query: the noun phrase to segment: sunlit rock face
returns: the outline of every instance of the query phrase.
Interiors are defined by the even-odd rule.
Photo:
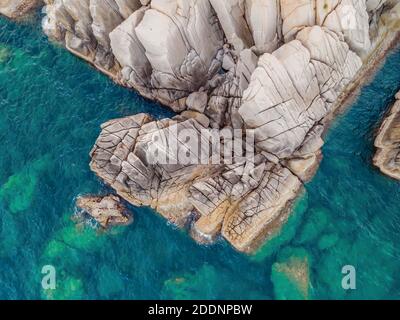
[[[253,251],[267,234],[284,222],[291,203],[301,189],[304,182],[312,177],[321,158],[322,137],[326,120],[337,106],[337,101],[379,42],[381,31],[380,17],[391,10],[398,1],[386,0],[234,0],[46,0],[43,28],[50,37],[64,44],[69,50],[92,63],[122,85],[138,90],[142,95],[172,108],[177,114],[174,118],[155,121],[145,114],[110,121],[103,125],[101,134],[91,154],[91,168],[123,197],[135,205],[151,206],[173,223],[189,227],[191,235],[199,242],[211,242],[221,235],[240,251]],[[242,141],[254,134],[254,142],[235,155],[231,162],[205,163],[189,152],[189,162],[169,164],[154,158],[154,148],[167,153],[170,145],[177,143],[183,156],[193,148],[191,140],[169,134],[176,131],[181,132],[192,129],[193,137],[205,138],[201,132],[213,129],[214,134],[236,129],[242,133]],[[210,157],[221,155],[206,143],[202,148],[212,150]],[[254,158],[247,159],[244,150],[251,149]],[[154,136],[161,137],[156,143]]]
[[[296,39],[282,46],[271,54],[262,55],[254,72],[248,88],[245,92],[239,112],[248,128],[255,128],[257,145],[261,149],[271,153],[280,158],[290,157],[302,144],[309,131],[325,116],[331,111],[332,104],[361,66],[361,60],[337,34],[327,29],[316,26],[304,29],[298,33]]]

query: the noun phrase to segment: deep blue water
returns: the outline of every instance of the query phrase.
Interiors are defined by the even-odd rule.
[[[70,219],[75,213],[74,200],[77,195],[86,193],[101,194],[108,190],[89,170],[89,152],[100,131],[100,124],[110,119],[145,111],[160,119],[172,114],[166,109],[143,99],[135,93],[118,86],[82,61],[48,41],[37,22],[16,24],[0,18],[0,299],[71,298],[94,299],[230,298],[241,299],[258,298],[267,299],[292,297],[292,290],[287,293],[288,283],[275,262],[287,261],[287,256],[299,256],[308,263],[310,298],[400,298],[400,183],[383,176],[371,165],[374,133],[400,85],[400,50],[391,55],[372,83],[363,88],[359,98],[346,113],[338,117],[326,138],[323,160],[318,174],[306,187],[306,193],[299,201],[289,221],[279,236],[271,240],[254,256],[247,256],[236,252],[223,241],[209,247],[196,245],[184,231],[176,230],[148,208],[131,208],[135,218],[134,224],[102,233],[90,225],[78,225]],[[345,291],[341,286],[341,267],[348,264],[354,265],[357,271],[357,290]],[[57,290],[43,291],[41,285],[41,270],[44,265],[53,265],[57,272]]]

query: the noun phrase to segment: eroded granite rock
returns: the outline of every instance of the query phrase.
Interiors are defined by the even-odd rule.
[[[203,243],[212,242],[220,234],[239,250],[248,252],[254,250],[268,231],[268,226],[281,217],[302,186],[301,182],[291,171],[279,164],[270,163],[262,154],[256,155],[250,167],[249,158],[243,157],[241,151],[231,162],[225,163],[223,148],[213,148],[210,137],[219,131],[204,131],[205,127],[193,119],[186,120],[179,116],[172,119],[153,121],[146,113],[110,121],[102,126],[102,132],[91,153],[92,158],[91,169],[116,190],[118,194],[133,204],[151,206],[169,220],[179,226],[190,224],[191,233],[196,240]],[[180,134],[185,130],[190,130],[191,140],[186,139]],[[212,157],[221,157],[219,164],[210,165]],[[197,153],[195,145],[201,141],[201,150]],[[173,160],[176,156],[178,161],[167,163],[166,159]],[[193,139],[193,132],[198,135],[197,139]]]
[[[230,124],[229,113],[222,109],[237,109],[243,92],[237,92],[237,78],[233,71],[242,60],[243,52],[250,49],[257,58],[266,53],[271,53],[284,44],[296,39],[298,33],[305,28],[318,25],[333,31],[345,40],[351,50],[362,58],[371,50],[370,25],[376,27],[376,23],[387,1],[361,0],[233,0],[226,1],[212,0],[154,0],[150,1],[128,0],[46,0],[46,16],[43,20],[43,28],[49,36],[65,44],[68,49],[92,63],[119,83],[137,90],[146,97],[160,102],[180,112],[187,108],[186,99],[194,92],[200,91],[208,94],[208,109],[219,113],[214,125]],[[247,73],[252,73],[251,67]]]
[[[400,180],[400,91],[396,96],[396,101],[385,118],[379,130],[378,136],[375,141],[375,146],[377,150],[373,160],[375,166],[376,166],[385,174],[393,178]]]
[[[306,28],[299,32],[296,39],[282,46],[271,54],[265,54],[260,57],[257,68],[253,74],[248,88],[245,92],[239,112],[243,119],[247,128],[255,129],[257,146],[281,159],[291,156],[303,143],[309,131],[324,117],[331,111],[332,104],[348,83],[355,75],[362,64],[361,60],[335,32],[317,26]]]
[[[23,16],[39,5],[42,1],[40,0],[1,0],[0,3],[0,14],[4,15],[12,19],[16,19],[21,17]]]
[[[127,211],[125,207],[121,202],[120,198],[116,196],[111,195],[103,197],[95,196],[88,196],[78,197],[76,203],[77,207],[83,210],[96,220],[103,228],[107,228],[111,226],[121,225],[125,225],[129,224],[133,222],[133,218]]]
[[[180,226],[189,226],[191,235],[200,242],[211,242],[220,235],[241,251],[252,252],[267,233],[284,222],[288,209],[305,182],[313,176],[321,159],[322,135],[326,121],[337,106],[337,101],[381,39],[385,32],[379,18],[399,2],[394,0],[179,0],[46,0],[46,16],[43,21],[43,28],[48,35],[64,44],[69,50],[90,62],[124,86],[138,90],[142,95],[170,107],[178,113],[174,118],[155,121],[145,114],[109,121],[102,126],[102,131],[91,153],[91,168],[122,197],[136,205],[151,206],[173,223]],[[244,150],[249,151],[247,140],[230,162],[210,141],[223,132],[242,132],[242,142],[253,132],[256,142],[250,148],[254,157],[246,158]],[[201,139],[206,158],[192,150]],[[180,134],[187,130],[192,131],[192,140]],[[221,162],[211,163],[216,156]]]

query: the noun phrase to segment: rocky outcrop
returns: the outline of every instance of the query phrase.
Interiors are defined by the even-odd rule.
[[[377,150],[373,160],[375,166],[376,166],[385,174],[393,178],[400,180],[400,91],[396,96],[396,101],[384,120],[379,130],[378,136],[375,141],[375,146]]]
[[[126,207],[122,204],[120,199],[116,196],[111,195],[106,197],[90,196],[78,197],[76,203],[77,207],[81,209],[88,214],[100,224],[103,228],[107,228],[111,226],[121,225],[125,225],[129,224],[133,222],[133,217],[127,213]]]
[[[0,14],[7,16],[8,18],[15,19],[19,18],[23,16],[39,5],[42,1],[40,0],[1,0],[0,3]]]
[[[177,112],[176,117],[156,121],[144,114],[109,121],[102,126],[102,131],[91,153],[91,168],[123,198],[136,205],[151,206],[174,224],[188,227],[192,236],[201,243],[210,243],[220,235],[241,251],[252,252],[265,236],[284,221],[291,203],[307,180],[312,177],[321,159],[322,135],[326,122],[337,106],[337,102],[380,40],[382,24],[380,19],[399,1],[387,0],[145,0],[46,0],[43,28],[50,37],[64,44],[69,50],[90,62],[124,86],[138,90],[144,96],[168,106]]]
[[[228,134],[223,146],[219,148],[212,144],[212,135],[217,135],[215,141],[219,141],[219,131],[208,131],[199,121],[192,119],[184,119],[180,116],[159,121],[153,121],[148,115],[140,114],[128,118],[113,120],[102,125],[102,132],[91,153],[92,160],[91,167],[105,182],[117,190],[118,194],[133,204],[151,206],[169,220],[179,226],[183,226],[190,222],[191,233],[196,240],[203,243],[211,242],[221,233],[233,246],[242,251],[252,251],[265,234],[270,230],[268,225],[283,216],[289,202],[294,199],[302,185],[299,179],[289,170],[282,165],[269,162],[263,155],[259,154],[254,157],[243,157],[241,149],[233,160],[227,159],[224,150],[231,141]],[[209,165],[217,157],[219,164]]]
[[[192,93],[207,93],[209,117],[217,116],[217,125],[231,124],[230,113],[223,109],[237,109],[248,83],[237,79],[252,73],[254,64],[248,65],[248,58],[244,63],[246,70],[242,68],[244,53],[249,50],[256,60],[265,53],[271,53],[284,44],[296,39],[298,32],[307,27],[318,25],[330,30],[343,37],[353,52],[362,57],[371,50],[370,22],[378,20],[386,1],[344,0],[231,0],[227,1],[211,0],[154,0],[150,1],[128,0],[111,0],[107,1],[93,0],[46,0],[46,16],[43,20],[44,31],[52,38],[62,42],[68,49],[90,62],[122,84],[135,89],[148,98],[158,101],[180,112],[188,108],[186,101]]]

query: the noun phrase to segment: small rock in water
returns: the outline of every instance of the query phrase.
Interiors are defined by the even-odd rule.
[[[103,228],[107,228],[111,226],[122,225],[127,225],[133,222],[133,217],[127,213],[127,209],[121,202],[120,198],[113,195],[107,196],[90,196],[78,197],[76,203],[77,207],[85,211],[99,223]]]

